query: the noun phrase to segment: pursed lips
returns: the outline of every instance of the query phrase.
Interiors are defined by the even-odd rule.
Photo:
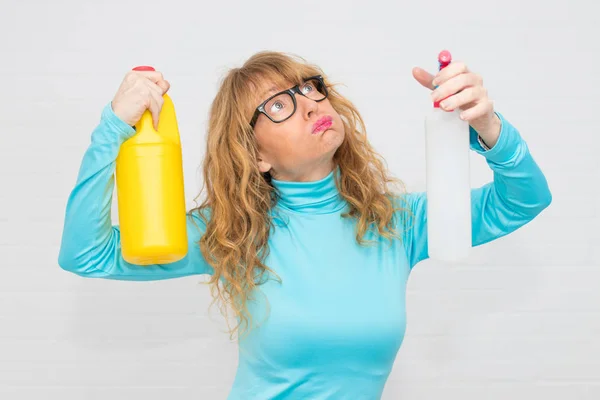
[[[332,117],[330,116],[324,116],[316,122],[313,126],[312,134],[313,133],[314,134],[320,131],[325,128],[327,128],[332,125]]]

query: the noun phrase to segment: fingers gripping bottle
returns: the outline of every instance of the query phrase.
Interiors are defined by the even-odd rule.
[[[139,265],[164,264],[180,260],[187,254],[188,248],[187,241],[185,201],[181,145],[174,106],[170,96],[163,94],[164,102],[159,116],[158,129],[154,129],[151,112],[147,109],[135,126],[136,134],[121,145],[116,162],[116,180],[122,252],[123,258],[128,262]],[[153,67],[138,67],[133,70],[155,71]]]
[[[439,107],[440,100],[435,102],[425,119],[426,157],[427,224],[429,257],[439,261],[451,263],[462,261],[468,257],[472,246],[470,162],[469,123],[459,118],[460,110],[446,111]],[[451,63],[451,54],[447,51],[442,51],[438,58],[440,71]]]

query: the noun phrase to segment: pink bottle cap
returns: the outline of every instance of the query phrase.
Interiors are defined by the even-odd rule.
[[[447,50],[444,50],[440,52],[438,56],[439,70],[440,71],[451,63],[452,59],[451,53]],[[434,102],[434,108],[440,108],[439,103],[445,99],[441,99],[439,100]]]

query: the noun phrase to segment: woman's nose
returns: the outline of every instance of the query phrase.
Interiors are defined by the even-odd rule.
[[[312,113],[316,112],[318,108],[318,103],[315,101],[310,99],[303,96],[297,96],[300,97],[299,106],[302,110],[303,116],[304,114],[305,119],[309,120],[312,114]]]

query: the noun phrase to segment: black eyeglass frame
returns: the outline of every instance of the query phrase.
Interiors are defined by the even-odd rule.
[[[250,125],[253,129],[259,115],[262,114],[268,118],[274,123],[281,123],[292,117],[295,113],[297,109],[297,104],[295,96],[296,92],[297,93],[316,102],[320,102],[324,100],[328,97],[328,91],[323,79],[322,75],[316,75],[304,79],[303,84],[312,79],[317,79],[320,83],[325,93],[325,97],[319,100],[315,100],[311,99],[302,93],[299,88],[301,86],[300,84],[286,90],[277,93],[271,96],[258,106],[255,111],[251,121]],[[280,95],[286,93],[291,95],[294,107],[293,111],[289,116],[284,119],[280,121],[276,121],[268,115],[264,108],[267,103],[272,99]]]

